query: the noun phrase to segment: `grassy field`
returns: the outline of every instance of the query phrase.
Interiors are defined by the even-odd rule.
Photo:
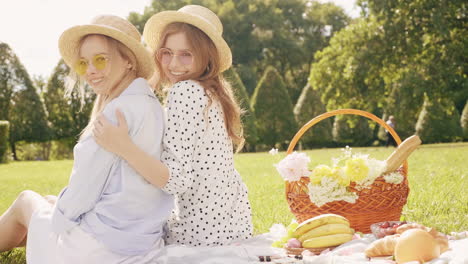
[[[468,143],[444,144],[424,145],[414,152],[409,159],[409,176],[410,192],[407,205],[403,208],[403,214],[408,221],[412,221],[436,228],[443,232],[459,231],[468,230],[468,155]],[[249,197],[252,207],[254,230],[255,234],[267,232],[273,223],[282,223],[287,225],[293,217],[285,200],[284,183],[274,167],[285,154],[283,153],[273,156],[266,153],[236,154],[236,166],[243,178],[249,190]],[[0,166],[0,212],[4,212],[22,190],[29,189],[34,190],[42,194],[57,194],[67,183],[72,164],[72,160],[60,161],[16,162]],[[340,155],[340,149],[317,149],[306,152],[311,158],[311,167],[320,164],[331,164],[331,158]],[[366,153],[375,158],[384,159],[392,152],[392,148],[376,147],[378,148],[354,148],[355,152]],[[19,260],[6,263],[20,263],[21,251],[15,251],[9,254],[19,254],[19,256],[5,258],[0,256],[0,263],[5,263],[7,258]]]

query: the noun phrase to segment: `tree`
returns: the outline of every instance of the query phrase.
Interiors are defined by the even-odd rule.
[[[294,103],[301,93],[301,88],[305,86],[314,52],[326,46],[330,37],[322,34],[326,25],[332,25],[331,35],[347,25],[349,19],[341,8],[329,3],[324,4],[302,0],[290,0],[286,1],[278,0],[265,1],[261,0],[226,0],[222,1],[204,0],[181,0],[171,1],[153,0],[151,6],[145,8],[143,14],[131,13],[128,19],[142,32],[145,23],[155,13],[166,10],[176,10],[187,4],[199,4],[207,7],[219,16],[224,28],[223,36],[231,48],[233,55],[233,64],[236,68],[247,89],[247,92],[251,95],[266,66],[271,65],[278,69],[280,73],[285,79],[288,91]]]
[[[435,1],[429,0],[405,1],[358,0],[366,16],[335,35],[330,42],[330,46],[316,54],[316,61],[312,66],[310,77],[311,85],[321,93],[328,109],[349,107],[352,102],[358,108],[384,116],[391,114],[397,117],[399,134],[404,138],[414,133],[414,123],[418,118],[423,102],[423,94],[427,94],[431,100],[450,100],[454,102],[457,109],[460,113],[468,97],[468,91],[466,73],[466,46],[467,24],[464,18],[464,2],[459,0],[451,1]]]
[[[374,140],[373,131],[367,119],[363,117],[359,116],[343,115],[339,115],[335,117],[333,128],[333,137],[334,141],[340,144],[346,144],[352,146],[366,146],[370,144]]]
[[[460,115],[453,102],[451,99],[443,98],[436,98],[432,99],[426,95],[422,110],[416,125],[416,134],[421,138],[422,142],[427,143],[447,142],[460,141],[463,139],[463,133],[460,124]]]
[[[245,87],[242,82],[239,76],[233,67],[232,67],[224,73],[225,78],[229,81],[232,87],[236,100],[238,101],[241,108],[244,112],[241,117],[243,125],[244,135],[246,141],[245,144],[245,149],[248,151],[253,151],[258,139],[258,135],[257,130],[255,124],[255,116],[250,104],[250,100],[247,92]]]
[[[44,106],[28,74],[17,57],[6,43],[0,43],[0,62],[1,67],[0,76],[0,102],[2,108],[0,119],[4,119],[10,121],[10,137],[9,135],[11,149],[14,159],[17,160],[15,144],[17,141],[34,142],[42,142],[49,139],[49,130],[46,118],[46,114]]]
[[[319,96],[316,91],[311,88],[308,83],[302,90],[302,92],[294,108],[294,112],[295,118],[300,127],[304,125],[313,118],[325,112],[326,112],[325,106],[322,102]],[[332,142],[332,124],[330,119],[325,119],[315,125],[311,128],[301,137],[301,141],[304,147],[327,146]]]
[[[387,120],[390,115],[394,116],[396,120],[396,131],[402,140],[414,134],[415,132],[415,125],[418,119],[424,100],[424,91],[417,86],[422,84],[422,76],[415,72],[410,70],[408,66],[408,71],[401,74],[400,79],[395,82],[386,101],[386,105],[384,109],[384,120]],[[386,140],[386,135],[384,127],[380,127],[379,132],[379,138],[382,140]]]
[[[379,50],[384,42],[381,31],[377,23],[371,20],[359,19],[356,23],[351,25],[337,33],[330,41],[330,45],[321,51],[315,53],[315,61],[312,65],[312,69],[310,73],[310,85],[321,94],[323,102],[326,102],[327,109],[349,108],[353,107],[375,113],[378,108],[386,105],[386,97],[390,94],[386,90],[384,77],[382,75],[382,71],[381,66],[383,62],[383,57]]]
[[[92,106],[95,96],[88,88],[85,94],[83,104],[81,103],[81,99],[77,91],[75,89],[70,95],[70,97],[66,97],[65,92],[65,80],[69,73],[69,67],[61,60],[60,60],[47,83],[46,91],[44,93],[44,99],[48,114],[48,121],[50,122],[54,140],[60,140],[64,139],[69,141],[69,147],[71,148],[76,142],[76,140],[80,133],[88,123],[90,114],[92,109]]]
[[[460,113],[468,96],[468,81],[466,77],[466,68],[467,64],[466,53],[468,27],[466,18],[466,2],[461,0],[447,1],[421,0],[417,1],[401,1],[359,0],[358,3],[363,9],[368,10],[367,16],[375,18],[381,28],[386,42],[382,45],[381,50],[385,57],[385,64],[381,66],[389,68],[387,75],[392,77],[391,70],[396,69],[402,69],[395,72],[394,76],[398,76],[398,72],[411,68],[422,77],[418,87],[431,98],[449,98],[454,101]],[[391,83],[395,78],[389,78],[387,83]]]
[[[463,132],[463,136],[464,140],[468,140],[468,99],[463,109],[463,111],[461,117],[460,122]]]
[[[9,133],[9,122],[0,120],[0,163],[5,163],[8,161],[7,157],[9,141],[8,139]]]
[[[265,148],[269,148],[277,144],[281,144],[284,149],[286,145],[292,138],[297,131],[297,124],[294,118],[293,107],[284,82],[278,72],[273,67],[269,66],[260,80],[255,90],[251,100],[252,108],[255,114],[257,123],[257,128],[259,139],[259,143],[263,144]]]

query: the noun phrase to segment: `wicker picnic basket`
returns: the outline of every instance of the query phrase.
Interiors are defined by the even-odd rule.
[[[406,160],[398,170],[404,177],[402,184],[394,184],[386,183],[382,176],[376,179],[369,189],[358,190],[354,189],[354,183],[350,184],[351,191],[354,191],[360,196],[355,203],[350,203],[343,201],[337,201],[328,203],[318,207],[310,201],[307,186],[310,181],[309,177],[302,177],[299,181],[293,182],[286,181],[285,192],[286,190],[286,199],[292,212],[299,223],[318,215],[329,213],[337,214],[345,217],[350,221],[351,227],[360,232],[366,233],[370,233],[370,225],[377,222],[388,221],[398,221],[403,207],[406,203],[409,192],[408,180],[407,179],[408,165]],[[364,111],[352,109],[340,109],[322,114],[314,118],[304,125],[296,134],[288,147],[287,154],[291,154],[296,144],[303,134],[310,128],[322,120],[340,114],[352,114],[366,117],[376,122],[387,129],[399,145],[401,140],[394,130],[381,119],[370,113]]]

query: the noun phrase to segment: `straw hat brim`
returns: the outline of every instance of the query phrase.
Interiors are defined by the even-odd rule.
[[[163,11],[152,16],[145,25],[143,35],[144,40],[149,48],[154,52],[158,44],[162,32],[167,25],[176,22],[181,22],[193,25],[203,31],[213,42],[217,48],[220,59],[220,71],[222,72],[228,69],[232,63],[232,54],[230,48],[219,32],[208,22],[202,18],[191,14],[178,11]]]
[[[142,77],[148,79],[153,75],[155,67],[154,62],[148,50],[140,42],[123,32],[108,26],[102,25],[79,25],[71,28],[63,32],[59,40],[59,49],[62,57],[67,65],[71,68],[73,68],[79,53],[79,41],[85,36],[91,34],[100,34],[108,36],[121,42],[133,52],[137,61],[137,77]]]

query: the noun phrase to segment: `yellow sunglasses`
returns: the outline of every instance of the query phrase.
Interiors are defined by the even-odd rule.
[[[102,70],[106,68],[108,60],[108,58],[103,54],[98,54],[94,56],[93,57],[91,63],[92,63],[94,67],[98,70]],[[82,58],[78,60],[74,68],[78,75],[85,75],[87,71],[89,65],[88,61]]]

